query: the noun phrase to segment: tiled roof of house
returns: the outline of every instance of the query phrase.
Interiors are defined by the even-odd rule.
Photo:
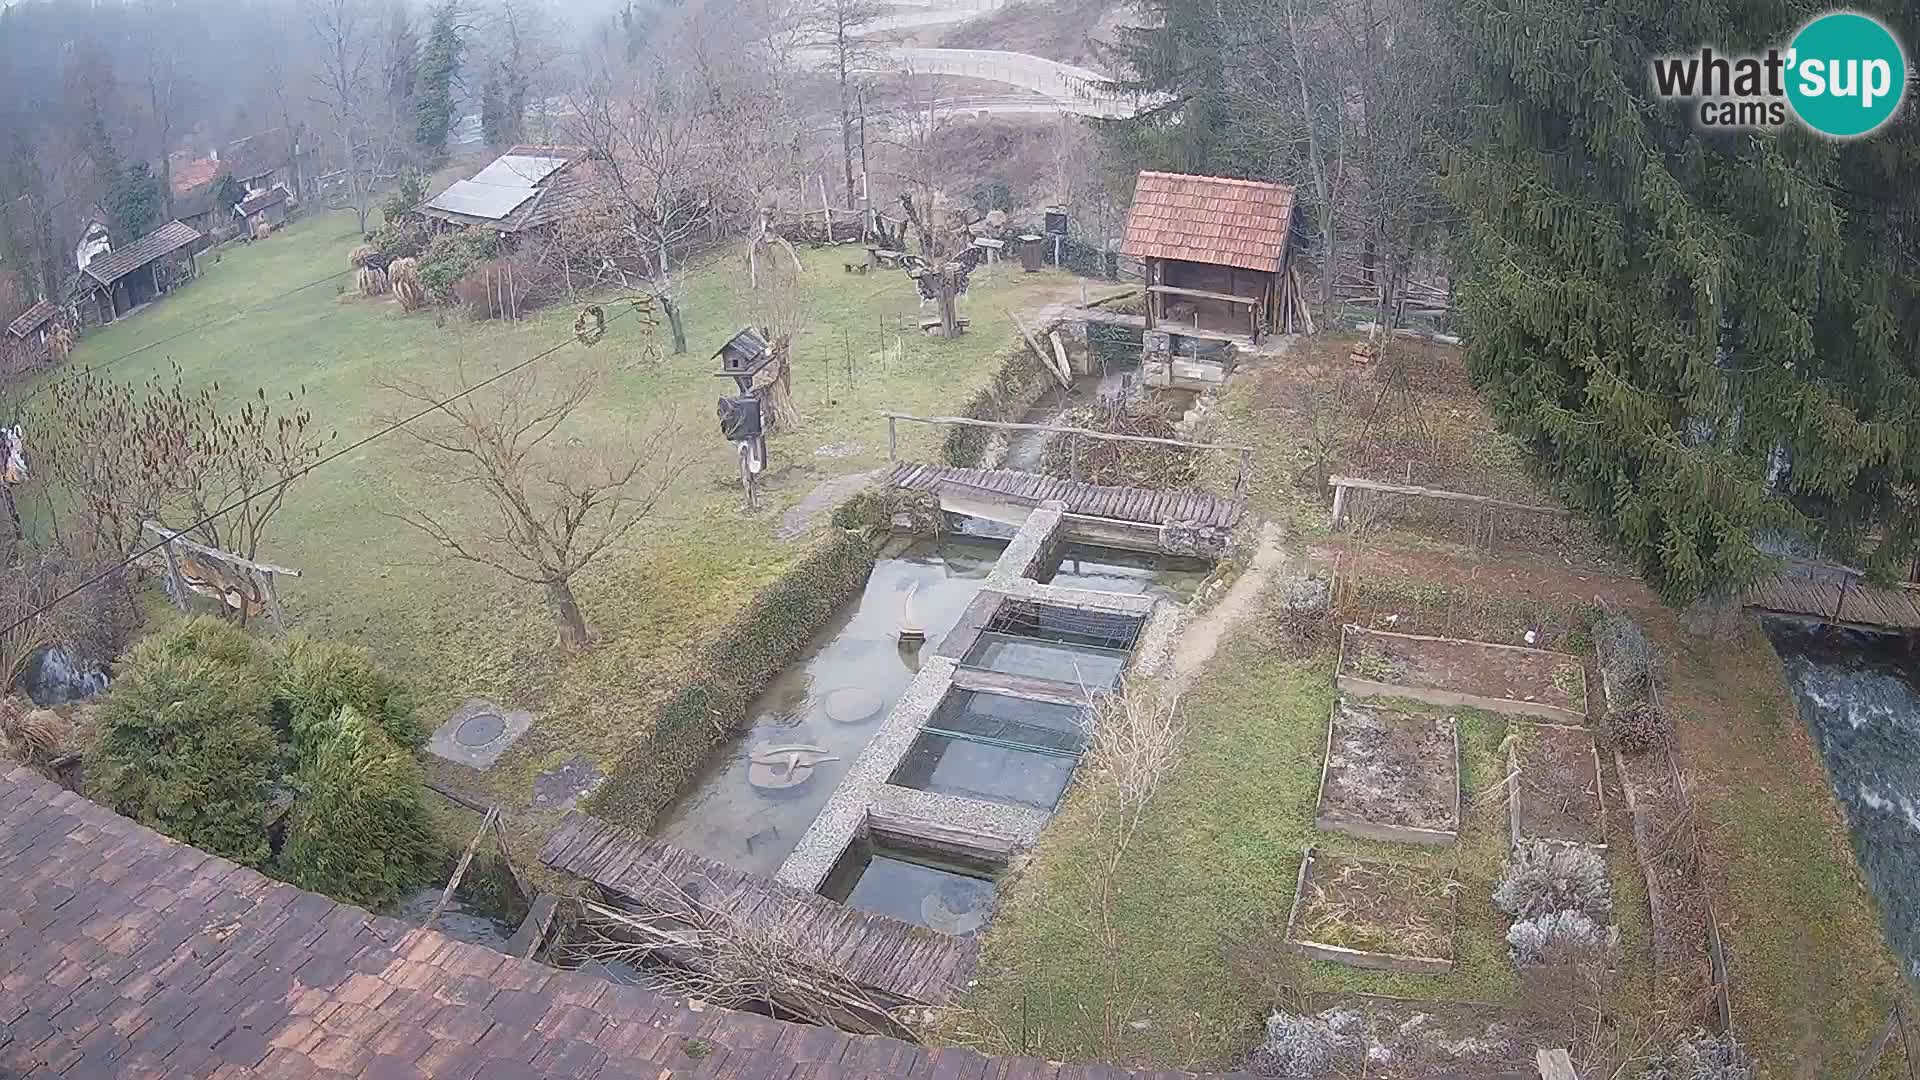
[[[95,257],[85,268],[84,273],[104,285],[111,285],[117,280],[157,259],[173,253],[198,241],[201,235],[197,230],[176,219],[124,247]]]
[[[1287,250],[1295,193],[1294,187],[1273,183],[1148,171],[1139,173],[1134,198],[1129,214],[1121,253],[1134,258],[1163,258],[1271,272],[1279,270]]]
[[[929,1048],[696,1004],[643,987],[619,985],[452,939],[307,892],[161,836],[19,767],[0,774],[0,1076],[311,1080],[465,1078],[525,1080],[886,1080],[1080,1080],[1184,1076],[982,1055],[964,1048]]]
[[[49,300],[41,300],[8,324],[6,332],[13,337],[22,339],[52,319],[58,311],[58,306]]]
[[[176,196],[184,195],[203,185],[212,183],[223,170],[223,162],[213,157],[190,159],[176,154],[171,164],[171,185]]]

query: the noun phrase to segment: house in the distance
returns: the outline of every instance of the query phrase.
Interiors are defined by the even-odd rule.
[[[1292,331],[1298,283],[1291,260],[1297,234],[1294,228],[1295,189],[1286,185],[1245,180],[1145,171],[1138,175],[1134,199],[1128,217],[1122,254],[1142,260],[1147,286],[1146,328],[1180,333],[1183,329],[1258,340],[1264,333]]]
[[[416,208],[426,217],[458,227],[485,226],[508,237],[554,224],[588,203],[597,187],[598,174],[584,149],[577,147],[520,145],[510,149],[469,179],[457,181]]]
[[[49,300],[41,300],[10,322],[6,327],[0,343],[15,366],[23,367],[46,362],[50,355],[50,340],[54,327],[54,321],[60,310],[58,305]]]
[[[77,308],[83,325],[103,324],[114,321],[191,279],[198,272],[193,253],[203,234],[177,219],[119,249],[94,256],[79,275],[67,300]]]
[[[257,235],[262,224],[276,229],[284,225],[288,216],[289,193],[285,187],[274,187],[251,195],[233,207],[233,212],[247,235]]]

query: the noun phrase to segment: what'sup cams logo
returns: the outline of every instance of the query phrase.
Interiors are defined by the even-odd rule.
[[[1726,55],[1704,47],[1696,54],[1655,58],[1652,65],[1654,88],[1661,98],[1686,102],[1700,126],[1721,129],[1778,128],[1792,115],[1814,132],[1841,139],[1869,134],[1885,124],[1899,109],[1906,93],[1909,67],[1905,51],[1890,30],[1875,18],[1852,12],[1833,12],[1817,17],[1800,29],[1786,49],[1769,48],[1764,55]]]

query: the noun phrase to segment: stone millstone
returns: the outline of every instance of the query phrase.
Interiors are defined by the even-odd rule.
[[[882,703],[880,696],[869,689],[858,687],[844,687],[830,692],[825,698],[824,707],[827,716],[836,723],[855,724],[869,720],[881,711]]]

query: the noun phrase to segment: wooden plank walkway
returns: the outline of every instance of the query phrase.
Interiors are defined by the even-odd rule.
[[[1765,612],[1797,616],[1873,629],[1907,630],[1920,628],[1920,592],[1906,588],[1880,588],[1866,585],[1856,580],[1826,580],[1790,572],[1761,581],[1746,592],[1745,606]]]
[[[1245,500],[1191,490],[1160,491],[1127,487],[1104,486],[1012,470],[989,470],[903,463],[895,468],[888,482],[895,487],[938,493],[945,486],[1026,506],[1057,500],[1066,504],[1066,513],[1157,526],[1172,522],[1193,523],[1230,528],[1238,524],[1245,512]]]
[[[577,811],[571,812],[545,844],[539,858],[549,867],[581,877],[644,907],[665,888],[696,894],[700,903],[752,923],[782,926],[815,949],[822,961],[858,984],[907,1004],[939,1005],[949,1001],[963,989],[976,961],[976,943],[883,916],[863,913],[814,894],[720,864]]]

